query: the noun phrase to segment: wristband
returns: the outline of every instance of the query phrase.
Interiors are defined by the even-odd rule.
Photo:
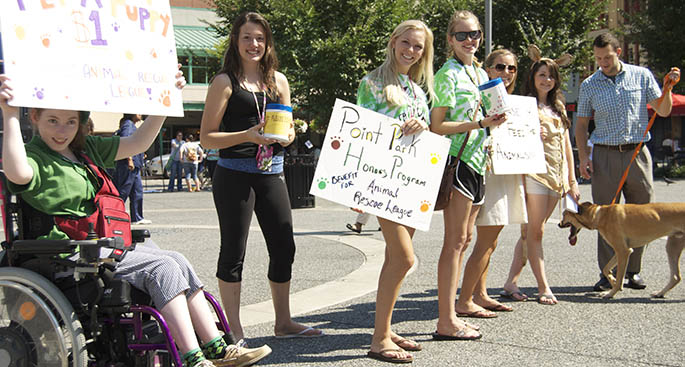
[[[484,126],[482,124],[482,120],[478,120],[477,122],[480,128],[484,128]]]

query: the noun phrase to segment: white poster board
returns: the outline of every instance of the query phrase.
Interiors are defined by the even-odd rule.
[[[118,112],[174,116],[183,116],[182,92],[174,86],[177,69],[176,50],[169,1],[124,0],[1,0],[0,5],[2,40],[5,73],[11,78],[14,96],[11,105],[18,106],[109,112]]]
[[[373,214],[386,219],[425,231],[429,229],[435,202],[448,155],[450,143],[448,139],[428,131],[405,137],[400,130],[401,122],[365,108],[337,99],[330,120],[310,191],[313,195]]]
[[[490,129],[492,140],[492,162],[493,172],[498,175],[509,174],[540,173],[546,172],[546,166],[543,143],[540,137],[540,123],[536,98],[513,95],[507,95],[507,103],[511,109],[507,114],[507,121],[499,126]]]

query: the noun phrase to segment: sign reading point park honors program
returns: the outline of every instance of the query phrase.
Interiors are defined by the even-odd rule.
[[[310,191],[313,195],[393,221],[425,231],[429,229],[435,202],[448,155],[450,143],[448,139],[428,131],[405,137],[400,130],[401,122],[384,115],[338,99],[332,113]]]
[[[0,0],[2,41],[5,73],[11,78],[14,97],[10,104],[20,106],[109,112],[119,112],[174,116],[183,116],[182,93],[175,85],[175,75],[177,71],[177,57],[169,1],[145,0]]]

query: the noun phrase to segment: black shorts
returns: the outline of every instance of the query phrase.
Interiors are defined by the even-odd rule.
[[[453,184],[453,187],[463,195],[468,198],[473,202],[473,205],[482,205],[484,201],[485,191],[484,180],[483,176],[478,173],[464,162],[460,160],[457,165],[456,173]],[[455,159],[452,155],[449,159]]]

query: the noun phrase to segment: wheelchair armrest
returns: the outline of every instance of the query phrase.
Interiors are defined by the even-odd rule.
[[[67,240],[16,240],[11,243],[9,250],[18,254],[50,255],[67,254],[74,252],[77,246],[79,241]]]
[[[151,236],[149,230],[145,229],[133,229],[131,230],[132,238],[132,242],[135,243],[140,243],[144,242],[146,238],[150,238]]]
[[[123,249],[123,239],[119,237],[112,237],[93,240],[16,240],[11,243],[10,251],[19,254],[44,255],[50,255],[69,254],[75,252],[79,245],[82,253],[92,253],[96,254],[95,260],[99,254],[99,249],[102,247],[119,249]]]

